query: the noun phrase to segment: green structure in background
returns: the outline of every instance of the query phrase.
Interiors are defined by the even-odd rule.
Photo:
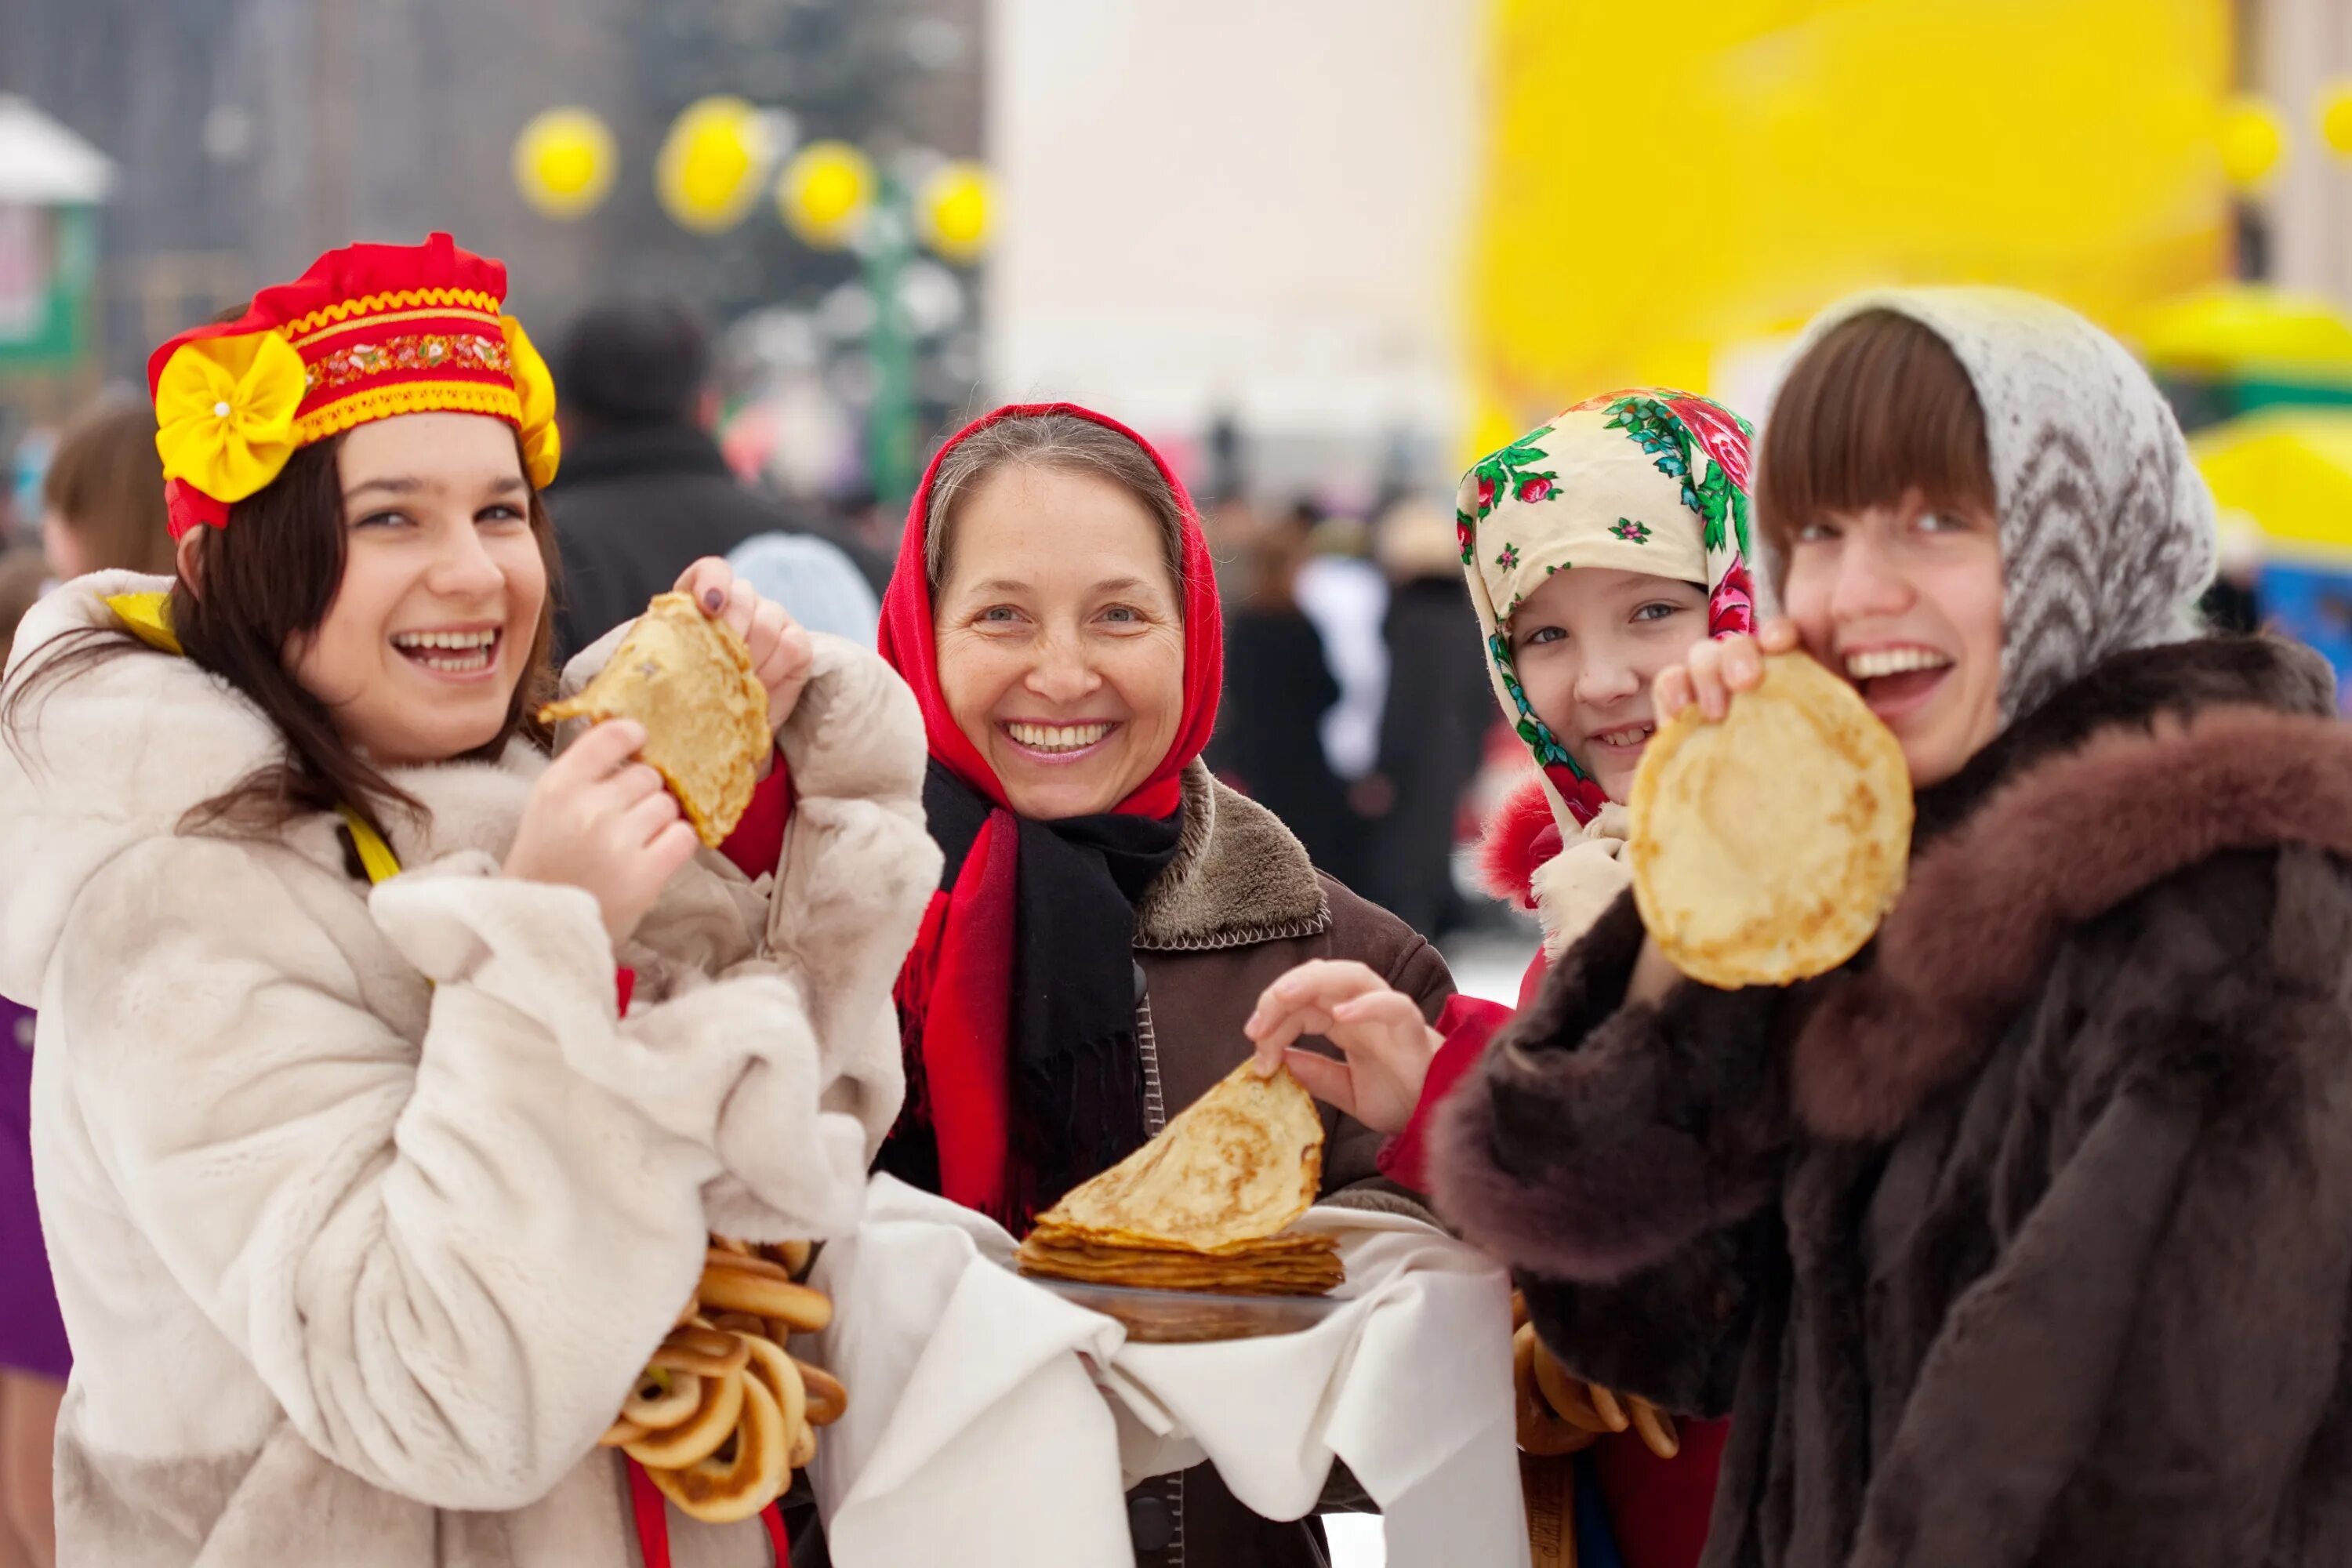
[[[2184,427],[2191,431],[2261,410],[2283,407],[2352,407],[2352,323],[2326,299],[2255,284],[2230,283],[2200,291],[2151,314],[2139,335],[2140,346],[2154,374],[2166,387]]]
[[[90,326],[97,266],[95,214],[113,184],[113,165],[101,153],[22,98],[0,94],[0,377],[61,374],[80,366],[92,351]]]

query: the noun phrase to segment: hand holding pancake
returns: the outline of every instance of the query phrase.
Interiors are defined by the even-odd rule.
[[[1795,647],[1772,652],[1794,637],[1786,623],[1776,623],[1761,641],[1738,637],[1694,649],[1685,668],[1661,673],[1655,695],[1662,721],[1643,759],[1628,801],[1633,832],[1625,848],[1643,924],[1649,936],[1628,994],[1639,1001],[1661,991],[1658,954],[1693,980],[1721,989],[1785,985],[1828,972],[1862,949],[1902,889],[1915,815],[1908,770],[1900,743],[1847,681]]]
[[[1432,1059],[1444,1041],[1410,998],[1391,987],[1370,968],[1355,962],[1319,960],[1298,965],[1266,987],[1244,1029],[1255,1047],[1255,1071],[1265,1078],[1285,1065],[1309,1092],[1377,1131],[1391,1134],[1402,1129],[1414,1110]],[[1293,1042],[1308,1034],[1327,1038],[1343,1053],[1340,1060],[1297,1047]]]
[[[752,670],[768,694],[768,727],[772,732],[790,716],[807,683],[813,661],[813,647],[808,631],[793,621],[783,607],[761,596],[719,557],[705,557],[693,563],[676,583],[675,591],[688,595],[707,615],[723,622],[742,637],[750,651]],[[759,776],[766,777],[771,760],[762,758]]]
[[[533,786],[502,869],[507,876],[583,889],[596,898],[606,930],[616,947],[627,939],[671,877],[693,855],[697,837],[655,769],[630,760],[646,739],[642,725],[618,718],[598,724],[550,764]]]

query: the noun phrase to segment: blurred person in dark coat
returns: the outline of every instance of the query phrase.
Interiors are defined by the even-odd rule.
[[[1475,614],[1465,589],[1451,507],[1444,502],[1416,498],[1400,501],[1382,517],[1374,538],[1375,553],[1391,585],[1382,626],[1391,666],[1374,769],[1350,793],[1357,809],[1370,823],[1364,881],[1366,895],[1389,909],[1413,929],[1434,937],[1460,922],[1464,906],[1451,873],[1458,811],[1480,763],[1482,733],[1493,720],[1492,699]]]
[[[1297,604],[1295,579],[1309,555],[1310,515],[1295,510],[1267,514],[1238,542],[1247,567],[1248,593],[1229,604],[1224,631],[1225,687],[1219,722],[1207,756],[1216,774],[1273,812],[1300,840],[1318,867],[1347,862],[1355,845],[1354,818],[1346,802],[1345,786],[1328,763],[1320,731],[1323,717],[1341,698],[1319,631]]]
[[[555,623],[558,664],[612,627],[641,612],[650,597],[671,587],[688,563],[704,556],[725,556],[753,536],[776,532],[814,535],[844,551],[856,563],[863,547],[738,480],[710,434],[717,414],[709,335],[685,303],[663,299],[613,300],[589,308],[572,325],[552,357],[564,447],[562,477],[545,494],[561,553],[562,585]]]

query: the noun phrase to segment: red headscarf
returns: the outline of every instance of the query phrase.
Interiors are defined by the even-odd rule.
[[[1174,816],[1181,805],[1181,774],[1205,747],[1214,729],[1222,679],[1222,614],[1212,559],[1190,496],[1159,453],[1129,428],[1092,410],[1059,403],[1006,405],[977,419],[941,446],[912,501],[894,574],[882,602],[879,651],[910,685],[921,706],[932,760],[993,805],[961,861],[933,902],[899,979],[898,997],[908,1059],[910,1118],[928,1120],[938,1147],[940,1187],[944,1195],[1018,1226],[1025,1217],[1030,1195],[1013,1158],[1011,1028],[1013,1012],[1020,826],[994,770],[956,724],[940,685],[928,568],[928,524],[934,482],[946,454],[974,434],[1003,421],[1061,415],[1090,421],[1132,442],[1150,457],[1175,497],[1181,515],[1184,644],[1183,705],[1175,741],[1146,781],[1113,808],[1113,815],[1161,819]]]
[[[1181,798],[1180,773],[1206,747],[1214,727],[1222,682],[1222,618],[1213,562],[1190,495],[1156,449],[1129,427],[1101,414],[1068,403],[1006,405],[971,422],[943,444],[928,468],[911,504],[895,570],[882,601],[878,644],[881,654],[909,683],[921,705],[931,755],[1001,806],[1010,806],[994,771],[954,722],[939,681],[932,605],[928,578],[928,515],[935,478],[947,454],[971,436],[1006,420],[1064,415],[1087,420],[1134,442],[1151,460],[1173,492],[1181,515],[1182,586],[1185,629],[1183,711],[1178,733],[1166,757],[1139,789],[1115,808],[1120,814],[1165,816],[1176,809]]]

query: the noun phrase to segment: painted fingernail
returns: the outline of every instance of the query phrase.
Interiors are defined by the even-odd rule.
[[[706,608],[715,611],[720,608],[724,603],[724,595],[719,589],[714,588],[706,591],[703,598]]]

